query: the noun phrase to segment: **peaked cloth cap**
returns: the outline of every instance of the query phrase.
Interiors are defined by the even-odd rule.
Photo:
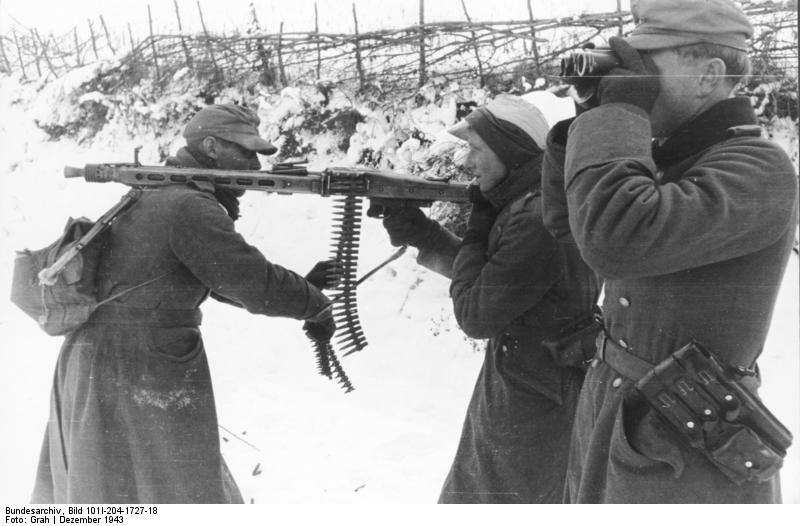
[[[516,96],[505,94],[501,94],[489,103],[476,109],[463,120],[447,131],[453,135],[469,142],[471,134],[477,134],[510,169],[519,166],[543,152],[549,126],[542,112],[535,106]]]
[[[631,10],[636,26],[626,41],[635,49],[646,50],[670,48],[699,43],[707,43],[725,46],[744,51],[748,51],[747,40],[753,36],[753,27],[741,9],[730,0],[631,0]]]
[[[278,149],[259,135],[258,128],[260,121],[259,117],[251,110],[234,104],[214,104],[201,109],[187,124],[184,130],[183,135],[189,145],[208,136],[212,136],[236,143],[246,149],[266,155],[274,154]]]

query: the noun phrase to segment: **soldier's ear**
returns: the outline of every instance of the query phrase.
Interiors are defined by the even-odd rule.
[[[203,139],[202,144],[201,142],[203,151],[207,156],[217,160],[218,154],[218,148],[219,144],[213,136],[208,136]]]
[[[702,96],[706,96],[712,93],[721,87],[726,86],[726,78],[727,68],[724,61],[719,58],[708,58],[701,61],[698,81],[698,94]]]

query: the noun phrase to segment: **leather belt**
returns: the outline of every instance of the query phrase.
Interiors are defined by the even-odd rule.
[[[106,304],[95,310],[87,323],[107,325],[141,326],[161,328],[198,327],[202,321],[202,313],[200,309],[151,309],[137,308],[111,304]]]
[[[618,373],[623,376],[636,382],[652,370],[656,366],[634,355],[611,339],[604,332],[600,332],[597,337],[596,342],[596,346],[597,350],[595,358],[603,361]]]

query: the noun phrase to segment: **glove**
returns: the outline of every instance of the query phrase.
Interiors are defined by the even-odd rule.
[[[318,289],[333,289],[337,287],[342,277],[341,266],[337,260],[322,260],[317,263],[304,278]]]
[[[332,312],[332,305],[330,304],[311,318],[306,319],[303,328],[308,337],[318,342],[329,342],[336,331],[336,325],[333,319]]]
[[[567,119],[558,122],[552,127],[549,133],[547,141],[562,148],[566,148],[569,127],[575,121],[575,117]]]
[[[410,245],[418,248],[426,243],[436,231],[439,227],[437,222],[428,218],[419,208],[413,207],[407,208],[393,208],[388,210],[386,215],[383,220],[383,225],[389,235],[391,244],[397,247],[405,245]]]
[[[613,69],[601,79],[598,89],[598,96],[600,104],[619,103],[625,103],[637,106],[649,114],[652,110],[660,90],[660,84],[657,68],[649,55],[641,54],[620,37],[610,37],[609,42],[610,48],[620,59],[622,66]]]
[[[498,212],[491,204],[488,200],[481,202],[473,203],[472,208],[467,224],[467,229],[462,241],[462,245],[478,242],[482,242],[486,240],[497,217]]]

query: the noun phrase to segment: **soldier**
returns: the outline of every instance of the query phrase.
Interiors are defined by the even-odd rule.
[[[583,376],[583,349],[593,352],[592,312],[599,292],[592,272],[581,260],[576,248],[558,244],[542,225],[540,202],[540,169],[547,124],[539,109],[516,96],[502,95],[475,111],[449,131],[469,144],[464,170],[477,178],[476,194],[464,238],[460,239],[417,209],[391,210],[383,222],[395,246],[406,244],[419,248],[417,262],[451,279],[450,292],[458,324],[469,337],[489,339],[483,364],[467,412],[456,455],[440,495],[439,503],[544,503],[561,501],[574,408]],[[563,356],[576,350],[582,355],[567,366]]]
[[[597,93],[600,105],[579,115],[574,122],[555,126],[550,142],[566,144],[565,185],[570,227],[585,261],[605,279],[605,330],[581,392],[573,434],[566,495],[570,502],[661,502],[756,503],[779,502],[780,449],[786,447],[786,435],[757,398],[757,367],[797,224],[797,175],[788,157],[780,147],[763,138],[749,99],[732,97],[735,86],[750,72],[746,40],[752,36],[753,28],[741,10],[728,0],[641,0],[632,7],[637,24],[630,37],[609,39],[620,65],[600,80]]]
[[[319,291],[325,281],[317,265],[312,282],[268,260],[233,229],[238,214],[238,194],[203,182],[144,191],[140,199],[113,224],[101,261],[97,285],[100,300],[141,284],[120,298],[97,309],[87,323],[65,337],[57,363],[48,422],[33,496],[33,502],[162,503],[212,503],[243,502],[220,452],[217,417],[208,363],[199,327],[201,319],[200,305],[209,295],[257,314],[307,320],[304,328],[319,339],[329,339],[334,330],[326,296]],[[257,153],[272,154],[277,149],[258,135],[259,117],[243,107],[227,104],[205,107],[192,118],[183,132],[187,145],[166,162],[169,166],[229,169],[259,169]]]

